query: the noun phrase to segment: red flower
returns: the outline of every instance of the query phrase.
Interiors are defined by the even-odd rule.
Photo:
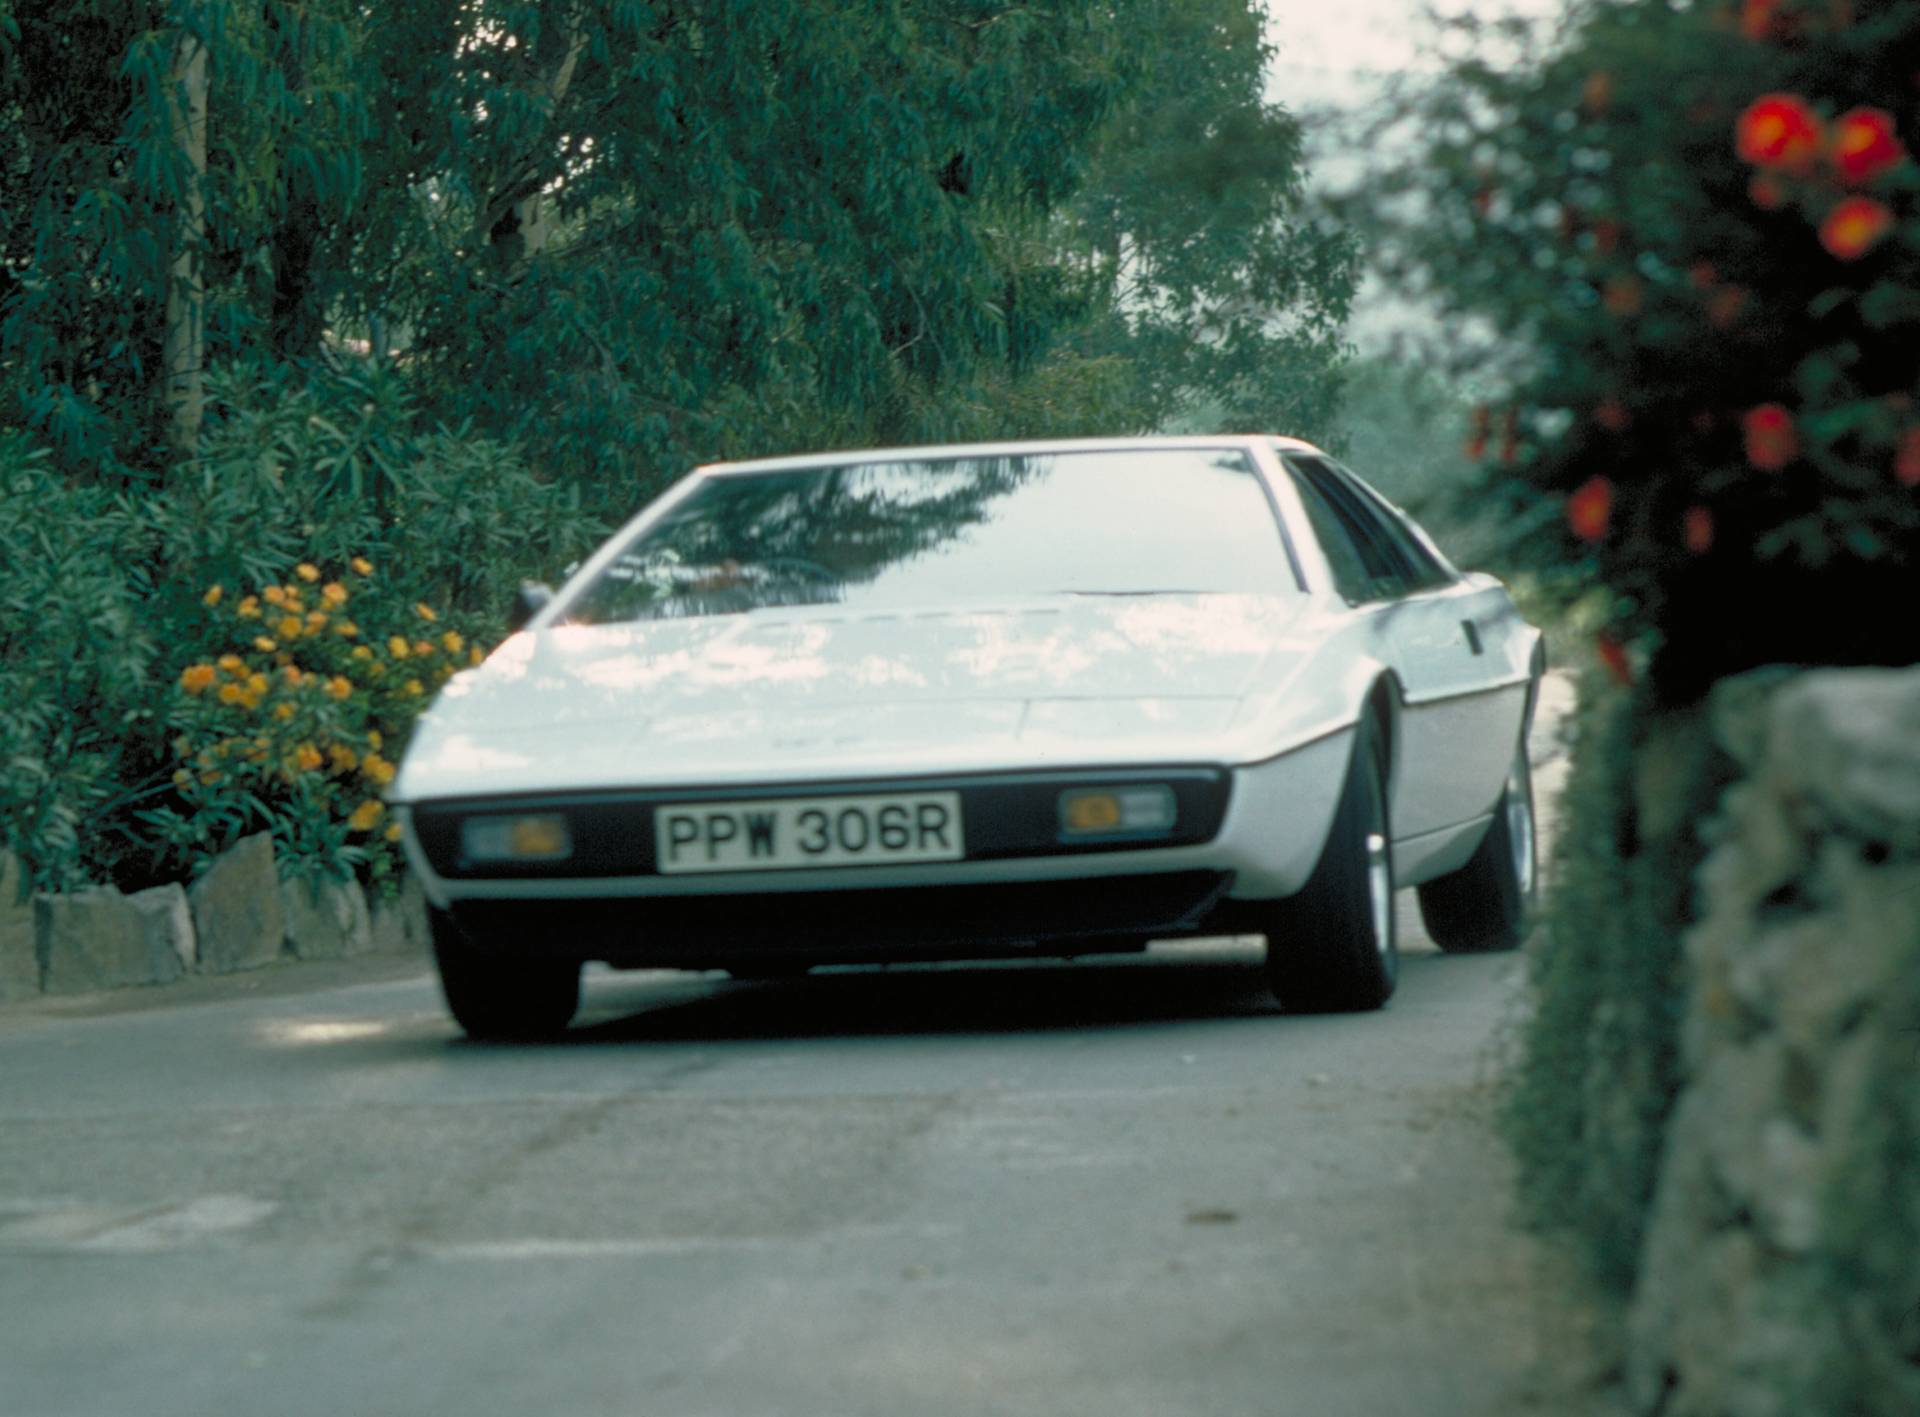
[[[1920,487],[1920,428],[1910,428],[1903,434],[1899,443],[1894,469],[1896,478],[1905,487]]]
[[[1892,116],[1879,108],[1857,107],[1836,119],[1831,136],[1830,157],[1841,178],[1852,185],[1863,185],[1905,160],[1906,152],[1895,133]]]
[[[1786,201],[1785,190],[1776,178],[1767,174],[1758,174],[1749,181],[1748,196],[1755,206],[1763,210],[1771,211],[1780,209]]]
[[[1736,151],[1743,160],[1761,167],[1802,169],[1810,165],[1819,153],[1822,138],[1820,120],[1803,99],[1789,93],[1769,93],[1755,100],[1735,120]]]
[[[1695,288],[1703,291],[1711,289],[1717,282],[1718,274],[1712,263],[1703,260],[1695,263],[1689,268],[1688,275],[1690,282]]]
[[[1743,0],[1739,23],[1741,32],[1747,38],[1758,41],[1767,39],[1773,31],[1778,17],[1779,0]]]
[[[1616,681],[1623,686],[1631,687],[1633,680],[1632,667],[1625,647],[1610,635],[1602,634],[1596,638],[1595,647],[1596,653],[1602,664]]]
[[[1784,467],[1798,455],[1798,439],[1792,416],[1786,408],[1775,402],[1754,407],[1744,415],[1742,421],[1746,458],[1757,469],[1773,471]]]
[[[1619,276],[1608,281],[1602,291],[1602,305],[1608,313],[1617,318],[1627,318],[1639,313],[1644,302],[1640,280],[1632,276]]]
[[[1688,508],[1683,515],[1683,541],[1688,551],[1696,555],[1705,553],[1713,545],[1714,533],[1714,521],[1711,511],[1705,506],[1695,505]]]
[[[1728,328],[1739,319],[1750,297],[1744,288],[1729,284],[1714,292],[1707,301],[1706,312],[1710,324],[1719,329]]]
[[[1596,475],[1585,481],[1570,497],[1567,510],[1569,524],[1575,535],[1588,542],[1597,542],[1605,536],[1609,525],[1613,501],[1613,486],[1607,477]]]
[[[1592,415],[1595,423],[1610,432],[1619,433],[1624,431],[1631,425],[1631,415],[1627,408],[1617,399],[1607,399],[1595,407]]]
[[[1837,259],[1848,261],[1859,259],[1882,240],[1893,225],[1893,214],[1887,206],[1877,200],[1862,196],[1851,196],[1843,199],[1833,207],[1819,227],[1819,239],[1823,247]]]

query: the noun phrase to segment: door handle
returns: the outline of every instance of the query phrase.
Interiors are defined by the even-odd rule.
[[[1472,654],[1477,656],[1483,654],[1483,645],[1476,625],[1470,620],[1463,620],[1461,624],[1468,645]]]

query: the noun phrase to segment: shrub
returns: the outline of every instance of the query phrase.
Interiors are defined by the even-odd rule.
[[[175,803],[139,814],[167,856],[196,871],[243,834],[268,829],[291,872],[316,876],[390,878],[400,869],[397,828],[387,822],[380,793],[389,783],[413,720],[440,684],[483,656],[469,636],[423,602],[403,609],[378,593],[373,563],[356,556],[330,574],[304,561],[289,581],[240,595],[215,584],[201,596],[218,653],[183,668],[169,709]]]

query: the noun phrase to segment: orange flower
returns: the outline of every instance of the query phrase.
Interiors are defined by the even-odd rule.
[[[1568,503],[1568,521],[1575,535],[1585,541],[1596,542],[1603,538],[1608,530],[1613,502],[1613,488],[1610,480],[1603,476],[1595,475],[1582,484],[1571,496]]]
[[[326,625],[329,617],[325,612],[317,609],[307,613],[305,620],[305,629],[308,634],[316,633]]]
[[[277,607],[284,607],[287,599],[285,591],[279,585],[271,585],[264,588],[261,593],[260,598],[265,600],[267,604]]]
[[[216,678],[216,671],[212,665],[202,663],[193,665],[184,670],[180,678],[180,687],[188,693],[199,694],[212,685]]]
[[[365,557],[355,556],[349,563],[352,570],[359,575],[368,576],[373,573],[374,567]]]
[[[350,595],[344,585],[338,582],[330,582],[322,588],[321,595],[323,600],[330,606],[336,607],[345,604]]]
[[[296,711],[295,705],[290,702],[282,702],[275,707],[273,717],[278,721],[284,722],[291,720]]]
[[[1906,153],[1895,132],[1893,117],[1884,110],[1870,107],[1856,107],[1836,119],[1831,135],[1830,158],[1842,179],[1852,185],[1864,185],[1905,160]]]
[[[1883,239],[1893,225],[1893,214],[1882,202],[1863,196],[1851,196],[1843,199],[1834,206],[1820,226],[1819,239],[1823,247],[1837,259],[1848,261],[1858,259]]]
[[[297,688],[303,681],[304,675],[297,665],[289,663],[282,668],[282,675],[286,683],[291,687]]]
[[[1714,522],[1711,511],[1705,506],[1695,505],[1686,509],[1682,519],[1683,542],[1689,552],[1703,555],[1713,545],[1714,533]]]
[[[1797,95],[1776,92],[1763,95],[1741,112],[1735,123],[1736,150],[1742,160],[1761,167],[1803,170],[1817,157],[1823,141],[1819,118]]]
[[[362,758],[361,769],[364,776],[377,784],[386,785],[392,781],[396,772],[395,766],[375,752],[370,751]]]
[[[329,696],[337,701],[343,701],[351,696],[353,689],[352,682],[343,676],[336,676],[328,680],[324,690]]]
[[[384,811],[383,804],[376,800],[369,799],[361,803],[348,818],[348,824],[351,830],[358,832],[369,831],[376,825]]]
[[[295,574],[301,579],[310,583],[319,581],[321,574],[317,568],[309,563],[301,563],[295,567]]]
[[[1762,470],[1772,471],[1781,469],[1794,460],[1798,453],[1797,432],[1790,412],[1778,403],[1767,403],[1751,409],[1743,416],[1742,423],[1746,458],[1751,465]]]
[[[354,770],[359,764],[359,757],[351,748],[335,743],[329,747],[330,764],[334,772],[342,773]]]
[[[249,676],[246,682],[246,687],[253,695],[265,695],[269,690],[271,686],[269,678],[264,673],[256,672]]]
[[[276,633],[281,639],[290,640],[298,638],[302,631],[302,623],[300,619],[292,614],[282,617],[274,627]]]
[[[1920,487],[1920,428],[1910,428],[1903,433],[1899,442],[1894,469],[1896,478],[1902,485],[1909,487]]]
[[[317,748],[312,743],[302,743],[296,748],[294,760],[299,770],[305,772],[313,771],[322,765],[324,758]]]
[[[431,641],[424,639],[413,641],[412,651],[415,656],[428,657],[435,653],[435,646]]]
[[[246,694],[239,684],[231,682],[221,685],[218,694],[219,701],[224,704],[233,705],[241,703]]]

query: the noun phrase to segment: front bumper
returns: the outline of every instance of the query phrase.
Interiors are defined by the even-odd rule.
[[[408,855],[430,901],[448,911],[477,945],[506,952],[691,968],[773,957],[801,962],[974,958],[1125,947],[1143,937],[1243,929],[1244,903],[1289,895],[1303,885],[1319,857],[1347,769],[1351,729],[1333,733],[1266,762],[1229,768],[1133,766],[714,790],[706,800],[760,798],[782,790],[808,795],[941,788],[963,793],[967,858],[951,862],[664,876],[652,871],[652,808],[702,798],[700,792],[628,792],[557,798],[472,799],[417,803],[403,809]],[[1172,843],[1107,842],[1068,847],[1053,840],[1053,804],[1062,786],[1126,781],[1168,782],[1181,800],[1181,829]],[[468,813],[556,807],[593,819],[578,835],[577,860],[562,866],[509,871],[459,860],[459,818]]]

